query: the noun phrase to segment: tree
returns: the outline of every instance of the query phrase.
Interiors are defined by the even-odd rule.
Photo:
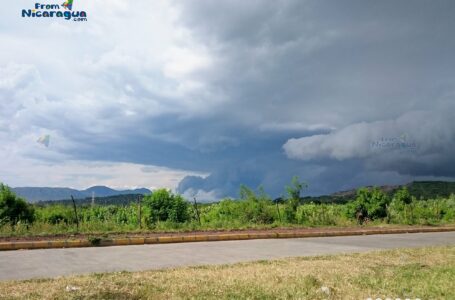
[[[308,184],[304,182],[301,182],[298,176],[294,176],[291,181],[291,185],[290,186],[286,186],[287,199],[286,200],[287,205],[285,209],[285,218],[289,221],[294,221],[296,215],[297,209],[300,203],[301,197],[301,192],[308,187]]]
[[[19,221],[29,224],[33,223],[35,218],[34,211],[33,207],[24,200],[18,197],[12,192],[10,188],[5,185],[0,184],[0,226],[8,223],[14,227]]]
[[[151,213],[150,220],[153,223],[160,221],[169,221],[173,222],[182,223],[189,219],[188,208],[188,202],[184,200],[182,196],[178,194],[173,194],[170,190],[164,189],[158,189],[150,195],[145,196],[143,201],[145,206],[149,208]]]
[[[288,195],[289,198],[288,199],[300,201],[301,191],[309,186],[304,182],[300,182],[299,178],[298,176],[294,176],[291,181],[291,185],[290,186],[286,186],[286,191]]]

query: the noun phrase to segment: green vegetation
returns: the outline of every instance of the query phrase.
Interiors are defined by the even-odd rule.
[[[0,226],[8,224],[14,228],[17,224],[24,223],[27,225],[34,221],[34,212],[33,207],[25,202],[25,200],[19,198],[6,186],[0,183]]]
[[[455,182],[437,181],[415,181],[405,185],[399,186],[384,186],[376,187],[390,197],[392,197],[399,190],[403,188],[407,188],[409,195],[418,199],[425,199],[448,198],[450,195],[455,194]],[[356,196],[357,192],[356,190],[348,190],[350,191],[338,192],[330,195],[316,196],[318,197],[306,196],[301,200],[305,202],[324,203],[334,203],[343,204],[348,202]],[[374,187],[368,187],[368,189],[372,189]]]
[[[286,201],[287,205],[285,207],[285,220],[289,222],[296,222],[296,215],[301,199],[301,193],[303,189],[307,187],[307,184],[303,182],[300,182],[298,177],[293,177],[292,180],[291,185],[286,187],[287,197]]]
[[[453,284],[455,280],[455,246],[379,251],[357,254],[295,258],[217,266],[190,267],[167,270],[140,272],[119,272],[35,280],[0,282],[0,299],[317,299],[365,299],[369,298],[414,299],[455,299]]]
[[[148,219],[149,223],[154,224],[158,222],[163,222],[167,221],[175,223],[182,223],[189,220],[188,209],[188,204],[181,195],[177,195],[165,189],[157,189],[153,194],[149,195],[144,198],[144,203],[149,209]]]
[[[428,199],[438,197],[444,197],[442,198],[448,197],[452,194],[455,194],[455,182],[431,181],[421,181],[417,182],[413,182],[408,185],[409,193],[418,199]]]
[[[136,194],[122,194],[120,195],[109,196],[101,197],[95,197],[94,202],[98,205],[122,205],[122,206],[131,204],[136,203],[142,199],[144,195]],[[67,199],[65,200],[55,200],[41,201],[35,202],[36,205],[41,206],[60,204],[63,205],[72,205],[72,199]],[[88,197],[81,199],[75,199],[77,205],[90,205],[92,202],[92,197]]]
[[[346,205],[348,217],[355,218],[359,221],[360,225],[367,220],[375,220],[384,218],[387,214],[387,206],[390,201],[389,197],[385,193],[381,192],[378,188],[370,189],[362,188],[357,191],[357,196],[355,200]]]
[[[195,205],[184,200],[182,196],[165,189],[156,190],[153,194],[145,196],[141,202],[134,202],[127,205],[76,205],[79,224],[78,230],[76,216],[71,205],[56,204],[46,205],[30,205],[19,199],[5,186],[1,185],[0,212],[0,237],[82,233],[91,234],[102,234],[115,232],[211,230],[284,227],[341,226],[394,224],[417,225],[439,225],[455,223],[455,195],[443,198],[419,200],[412,196],[406,186],[390,195],[377,188],[362,188],[357,191],[357,195],[345,204],[309,202],[300,195],[307,185],[295,177],[286,189],[286,197],[277,201],[272,200],[261,187],[256,191],[241,185],[239,199],[225,199],[216,203]]]

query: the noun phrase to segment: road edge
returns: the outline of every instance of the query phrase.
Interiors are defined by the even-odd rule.
[[[325,229],[320,231],[304,232],[269,232],[247,233],[222,233],[218,234],[169,236],[147,237],[138,237],[107,239],[100,238],[73,240],[60,240],[36,241],[0,242],[0,251],[19,250],[46,249],[69,248],[94,247],[119,246],[134,245],[157,244],[192,242],[222,241],[235,240],[269,239],[288,238],[323,237],[366,235],[383,234],[419,233],[440,232],[446,232],[455,231],[455,227],[425,227],[411,228],[395,228],[385,229],[371,228],[361,228],[354,230],[345,231]]]

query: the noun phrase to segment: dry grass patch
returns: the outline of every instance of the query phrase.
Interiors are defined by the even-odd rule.
[[[455,299],[453,284],[455,280],[455,246],[395,250],[357,254],[286,259],[230,265],[182,268],[167,270],[131,273],[127,272],[87,275],[46,280],[12,281],[0,283],[0,299],[116,299],[249,299],[346,299],[387,298]],[[66,291],[67,287],[76,287],[75,291]]]

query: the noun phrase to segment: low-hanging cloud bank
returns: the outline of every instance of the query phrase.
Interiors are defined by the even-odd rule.
[[[455,176],[455,158],[453,150],[455,146],[455,124],[454,119],[455,101],[444,102],[441,106],[429,111],[415,111],[406,113],[396,119],[373,122],[365,122],[352,124],[329,134],[317,135],[299,138],[293,138],[287,141],[282,147],[289,158],[306,161],[331,159],[341,161],[358,159],[364,161],[366,168],[370,170],[387,171],[396,171],[402,175],[429,176],[446,176],[451,177]]]

